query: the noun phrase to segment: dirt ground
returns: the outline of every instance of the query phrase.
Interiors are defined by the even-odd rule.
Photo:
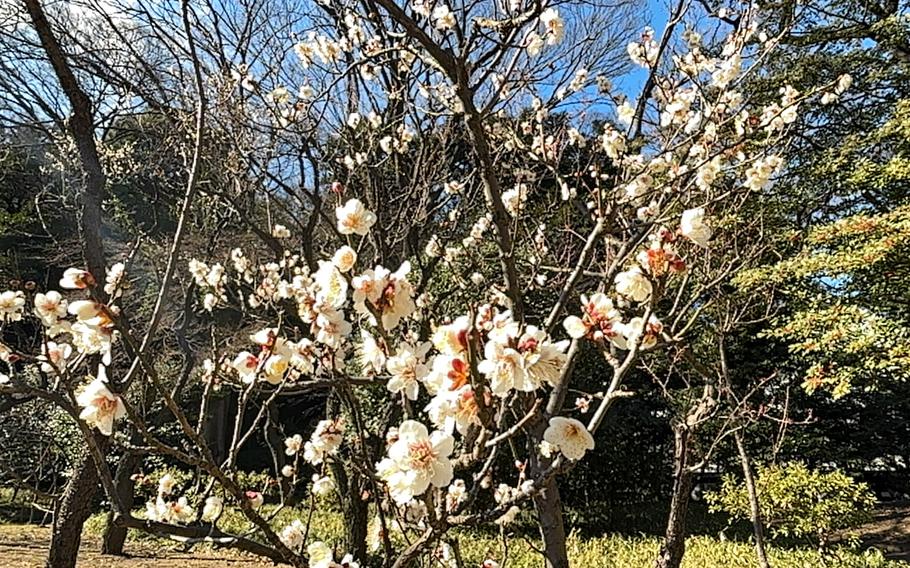
[[[271,562],[259,562],[232,552],[195,549],[188,553],[183,551],[183,547],[178,542],[171,546],[146,543],[128,543],[126,551],[132,555],[128,558],[119,558],[99,555],[100,546],[99,539],[87,536],[83,541],[77,568],[258,568],[275,567]],[[24,525],[0,525],[0,568],[43,568],[50,535],[49,528]]]
[[[874,546],[883,552],[888,558],[910,562],[910,503],[903,503],[898,505],[882,506],[875,511],[873,521],[863,526],[859,531],[864,543],[870,546]]]

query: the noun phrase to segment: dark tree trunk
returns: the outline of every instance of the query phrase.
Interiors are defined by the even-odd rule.
[[[364,492],[368,489],[367,480],[354,471],[347,471],[342,464],[333,461],[330,466],[337,486],[345,524],[345,547],[358,561],[364,562],[367,558],[368,502],[363,499]]]
[[[98,283],[102,283],[106,272],[102,237],[102,203],[104,198],[106,179],[95,143],[94,119],[91,99],[81,87],[58,40],[39,0],[24,0],[24,5],[37,36],[58,81],[70,104],[70,115],[67,121],[67,127],[76,145],[84,177],[80,224],[83,255],[87,268]],[[81,539],[82,526],[90,514],[99,479],[96,466],[87,452],[76,467],[56,508],[51,543],[47,561],[48,568],[74,568]],[[107,298],[99,285],[94,291],[103,301]],[[99,440],[99,445],[106,450],[106,441]]]
[[[54,518],[51,542],[46,564],[46,568],[74,568],[81,541],[81,535],[84,523],[91,514],[93,502],[96,494],[99,479],[96,467],[90,455],[86,452],[77,465],[56,508]]]
[[[749,457],[745,447],[742,431],[737,430],[734,434],[736,444],[742,467],[750,505],[750,517],[753,527],[755,546],[757,558],[760,568],[771,568],[764,545],[763,520],[755,481]]]
[[[134,491],[135,487],[133,476],[141,461],[141,455],[132,452],[125,455],[121,460],[118,466],[114,481],[120,501],[123,505],[124,510],[128,511],[132,509],[135,499]],[[114,514],[112,509],[108,514],[102,542],[102,554],[122,556],[125,542],[129,529],[124,525],[118,525],[114,523]]]
[[[216,462],[220,463],[227,458],[229,443],[227,437],[230,430],[229,417],[233,406],[232,401],[233,394],[227,394],[212,396],[204,425],[204,436]]]
[[[546,568],[569,568],[569,563],[567,553],[565,528],[564,524],[560,494],[555,478],[551,478],[540,492],[534,498],[534,503],[538,518],[538,522],[544,544],[545,562]]]
[[[689,431],[685,425],[674,425],[674,479],[672,499],[664,541],[661,546],[659,554],[655,562],[655,568],[679,568],[685,552],[686,526],[686,514],[692,486],[692,473],[689,468]]]

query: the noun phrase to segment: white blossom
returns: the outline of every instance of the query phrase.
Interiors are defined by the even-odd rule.
[[[594,439],[582,423],[574,419],[556,416],[550,419],[549,425],[544,434],[544,440],[556,448],[570,460],[579,460],[584,456],[585,452],[594,448]]]
[[[367,234],[372,226],[375,224],[377,218],[375,214],[364,207],[363,203],[356,199],[351,199],[341,207],[336,207],[337,229],[342,235],[355,234],[363,236]]]
[[[377,473],[386,483],[393,499],[399,504],[407,503],[416,496],[422,495],[430,486],[446,487],[453,478],[453,468],[449,458],[454,449],[454,440],[451,435],[437,430],[430,434],[425,425],[413,420],[407,420],[398,427],[396,441],[388,448],[388,456],[377,465]]]

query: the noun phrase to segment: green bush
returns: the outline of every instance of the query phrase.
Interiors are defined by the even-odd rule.
[[[821,547],[825,547],[835,532],[856,527],[869,519],[869,512],[875,503],[875,498],[865,483],[860,483],[839,471],[825,473],[807,468],[804,464],[793,462],[786,465],[759,466],[756,484],[763,521],[770,530],[772,537],[780,537],[806,539]],[[706,495],[713,511],[724,511],[735,519],[750,519],[750,509],[747,491],[743,483],[732,475],[726,475],[720,490]]]

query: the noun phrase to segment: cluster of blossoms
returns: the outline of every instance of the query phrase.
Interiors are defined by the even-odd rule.
[[[126,416],[126,408],[120,396],[111,390],[106,368],[111,362],[111,349],[118,335],[113,319],[120,310],[113,303],[128,285],[123,264],[118,262],[108,270],[102,290],[109,299],[108,305],[94,299],[69,301],[57,290],[34,293],[32,314],[40,323],[45,336],[36,359],[42,372],[55,376],[64,376],[69,370],[67,366],[74,352],[86,355],[100,354],[102,361],[95,376],[86,384],[77,388],[75,399],[80,409],[80,418],[105,435],[111,435],[115,421]],[[26,294],[21,291],[5,291],[0,296],[0,322],[16,322],[23,319],[27,302]],[[71,290],[95,290],[96,279],[86,270],[68,268],[59,282],[61,288]],[[9,365],[20,358],[12,349],[0,345],[0,358]]]
[[[195,520],[196,512],[189,504],[186,496],[174,497],[173,492],[176,480],[168,473],[160,477],[156,499],[146,504],[146,516],[149,520],[170,523],[186,524]],[[211,515],[216,504],[214,499],[211,503],[207,501],[205,513]],[[215,517],[220,513],[220,499],[217,503],[218,512]]]
[[[242,383],[251,384],[258,378],[274,385],[280,384],[284,379],[294,380],[301,375],[309,374],[313,368],[313,343],[305,338],[295,342],[280,336],[277,328],[265,328],[250,336],[251,341],[259,346],[259,352],[254,354],[248,351],[239,352],[231,363],[231,367],[237,372]]]
[[[538,55],[542,51],[545,46],[553,46],[562,42],[565,36],[565,22],[561,17],[557,8],[551,7],[544,10],[538,18],[539,25],[537,29],[532,29],[527,35],[525,39],[525,47],[528,54],[533,57]],[[542,27],[542,33],[538,30]]]
[[[304,443],[300,435],[293,436],[285,440],[286,456],[297,456],[303,450],[302,458],[311,465],[321,465],[328,456],[336,454],[342,444],[345,425],[342,417],[332,420],[321,420],[308,441]]]
[[[620,350],[630,349],[638,340],[643,349],[654,347],[664,327],[653,314],[646,321],[641,317],[634,317],[623,323],[623,311],[608,295],[598,292],[581,298],[582,316],[571,315],[564,319],[563,325],[569,336],[576,339],[585,338],[598,342],[607,341]],[[649,246],[636,256],[637,264],[617,274],[614,283],[617,294],[626,302],[645,303],[650,301],[654,291],[654,282],[668,275],[686,271],[685,263],[673,247],[676,240],[674,233],[665,229],[661,229],[651,236]],[[694,208],[683,212],[680,223],[679,234],[700,247],[708,247],[713,231],[706,221],[704,208]]]
[[[406,504],[416,496],[422,495],[431,485],[435,487],[445,487],[451,482],[453,475],[453,467],[449,458],[454,450],[454,440],[452,436],[441,431],[434,431],[431,435],[425,425],[415,420],[408,420],[401,424],[387,451],[388,456],[377,465],[377,474],[386,482],[390,494],[397,504]]]

